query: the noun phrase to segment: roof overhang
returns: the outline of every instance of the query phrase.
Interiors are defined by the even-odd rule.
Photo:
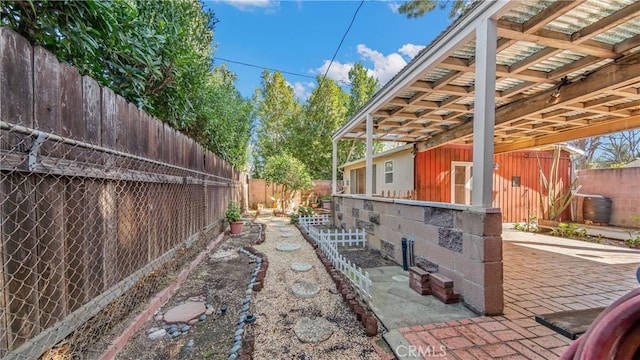
[[[366,139],[366,114],[373,115],[373,139],[379,141],[395,141],[418,144],[421,150],[449,143],[470,144],[473,139],[473,127],[475,64],[475,30],[482,21],[497,20],[496,111],[494,139],[496,153],[505,152],[557,143],[640,127],[640,2],[625,0],[613,2],[600,0],[576,0],[550,3],[535,1],[504,1],[480,2],[455,22],[388,83],[340,129],[333,136],[334,140],[342,138]]]

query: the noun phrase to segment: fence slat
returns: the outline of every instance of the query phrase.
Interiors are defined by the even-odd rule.
[[[38,222],[36,230],[38,240],[38,252],[40,259],[38,266],[39,290],[39,309],[40,325],[44,328],[49,327],[66,315],[65,273],[64,206],[64,185],[60,180],[53,177],[46,177],[37,185],[38,191],[42,195],[38,202],[36,211]]]

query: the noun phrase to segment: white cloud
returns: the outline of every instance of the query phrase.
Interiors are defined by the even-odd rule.
[[[399,53],[392,53],[386,56],[380,52],[369,48],[363,44],[358,44],[357,50],[364,60],[367,60],[373,63],[373,69],[370,70],[370,74],[379,80],[380,84],[384,84],[387,82],[404,67],[407,63]]]
[[[306,101],[311,95],[312,90],[315,86],[315,83],[311,82],[295,82],[292,86],[290,83],[286,83],[293,88],[295,97],[299,99],[299,100]]]
[[[394,14],[399,14],[399,10],[398,10],[401,5],[400,3],[393,2],[389,2],[387,6],[389,7]]]
[[[407,56],[411,59],[413,59],[421,50],[425,48],[425,46],[408,43],[408,44],[403,45],[398,51],[402,54],[406,55]]]
[[[279,1],[273,0],[221,0],[220,2],[226,3],[237,8],[242,11],[252,11],[255,9],[269,9],[274,8],[279,6]]]
[[[342,63],[334,61],[329,70],[327,77],[341,83],[348,84],[348,74],[352,67],[353,67],[353,63]],[[311,73],[317,74],[324,75],[330,63],[330,60],[325,60],[324,64],[321,67],[311,71]]]

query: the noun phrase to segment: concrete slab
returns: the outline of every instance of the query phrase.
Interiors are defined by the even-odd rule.
[[[403,271],[400,266],[384,266],[386,267],[369,268],[365,270],[369,272],[372,281],[371,292],[372,298],[370,306],[387,330],[391,330],[413,326],[476,317],[477,315],[465,307],[462,303],[448,305],[441,302],[433,296],[423,296],[417,293],[409,287],[408,272]]]

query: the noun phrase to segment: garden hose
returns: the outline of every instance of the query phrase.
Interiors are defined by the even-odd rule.
[[[572,343],[565,351],[560,360],[618,359],[623,360],[640,358],[640,287],[624,295],[603,311],[593,322],[585,334]]]

